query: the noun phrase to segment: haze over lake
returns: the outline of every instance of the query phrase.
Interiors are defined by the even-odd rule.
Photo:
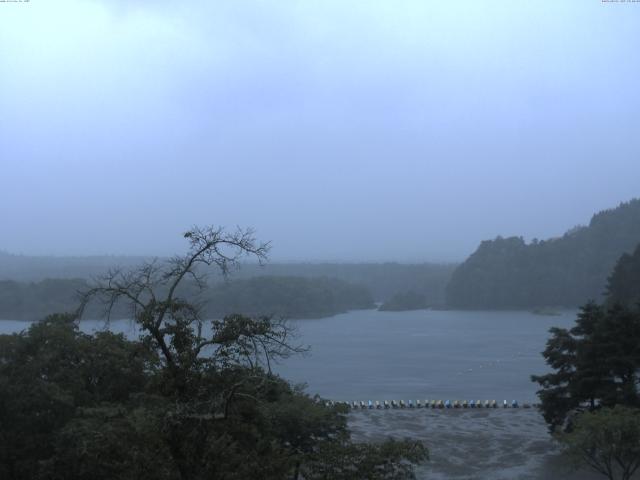
[[[85,480],[435,480],[593,480],[586,467],[613,479],[640,480],[640,54],[640,0],[438,1],[249,1],[0,0],[0,421],[0,480],[64,479]],[[342,403],[395,401],[414,407],[427,401],[520,403],[523,408],[348,408]]]

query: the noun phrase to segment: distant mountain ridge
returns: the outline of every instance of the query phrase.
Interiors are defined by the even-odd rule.
[[[452,308],[527,308],[549,306],[561,306],[572,307],[580,305],[591,299],[600,301],[605,293],[607,278],[621,255],[633,252],[640,242],[640,199],[633,199],[614,208],[594,214],[588,226],[573,228],[561,237],[543,241],[534,241],[527,244],[522,237],[497,238],[493,240],[483,241],[474,253],[455,270],[446,288],[447,305]]]

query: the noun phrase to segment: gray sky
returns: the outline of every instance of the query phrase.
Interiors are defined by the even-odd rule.
[[[272,260],[462,260],[483,240],[500,234],[547,238],[588,220],[593,212],[640,195],[640,3],[604,3],[599,0],[478,1],[326,0],[216,1],[32,0],[28,3],[0,3],[0,249],[27,254],[169,254],[184,249],[180,233],[193,224],[252,225],[261,239],[273,241]]]

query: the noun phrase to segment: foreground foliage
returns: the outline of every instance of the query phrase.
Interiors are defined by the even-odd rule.
[[[543,354],[554,372],[544,375],[531,377],[542,386],[539,395],[545,420],[554,428],[565,425],[572,413],[584,409],[593,410],[602,406],[626,405],[631,406],[640,406],[637,387],[640,364],[640,311],[618,306],[610,308],[591,303],[583,307],[578,315],[576,326],[571,329],[551,328],[551,337]]]
[[[218,321],[203,321],[199,307],[179,296],[180,284],[187,278],[203,289],[207,282],[197,266],[215,266],[226,273],[242,255],[251,254],[263,260],[268,246],[256,244],[250,232],[244,231],[228,234],[219,229],[194,229],[184,235],[190,246],[188,253],[163,264],[152,262],[130,271],[112,271],[83,294],[83,306],[99,300],[108,316],[118,304],[127,308],[142,334],[136,342],[107,331],[89,335],[78,330],[77,315],[53,315],[20,334],[0,336],[0,478],[12,480],[35,479],[190,479],[374,478],[413,479],[413,464],[426,459],[425,447],[410,441],[365,445],[351,443],[344,409],[340,406],[329,407],[271,373],[271,362],[302,351],[287,324],[267,317],[253,318],[235,314]],[[340,476],[326,476],[333,472],[336,455],[340,456]]]
[[[542,402],[542,410],[545,418],[552,430],[563,425],[570,428],[571,415],[585,409],[592,410],[602,407],[611,407],[617,405],[640,406],[640,398],[638,392],[638,373],[640,369],[640,304],[636,303],[633,293],[638,291],[633,279],[640,279],[639,245],[634,255],[624,255],[619,259],[609,280],[606,302],[602,305],[591,302],[581,308],[574,327],[570,329],[551,328],[551,335],[543,354],[553,372],[545,375],[532,376],[532,380],[538,382],[542,388],[538,393]]]
[[[546,375],[531,377],[543,387],[538,393],[542,402],[541,409],[550,428],[564,444],[567,452],[577,466],[585,465],[613,480],[618,479],[629,480],[640,467],[640,396],[638,392],[638,373],[640,369],[640,304],[636,303],[638,288],[634,281],[640,278],[640,245],[633,255],[622,255],[609,279],[606,302],[602,305],[591,303],[583,306],[573,329],[551,328],[552,335],[543,354],[554,371]]]
[[[613,408],[605,408],[598,411],[584,414],[578,417],[571,432],[562,434],[560,438],[567,447],[566,452],[578,466],[585,464],[610,479],[630,480],[640,466],[640,409],[617,406]]]

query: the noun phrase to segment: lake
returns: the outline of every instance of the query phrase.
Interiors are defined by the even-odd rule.
[[[308,382],[308,391],[336,400],[482,399],[516,399],[521,402],[535,402],[537,386],[529,380],[531,374],[548,372],[542,354],[551,326],[569,327],[574,323],[576,311],[563,311],[559,316],[545,316],[519,311],[438,311],[382,312],[367,310],[351,312],[324,319],[292,321],[298,328],[298,342],[312,346],[308,355],[289,358],[275,368],[281,375],[295,382]],[[421,410],[357,410],[350,415],[349,423],[356,440],[377,440],[389,436],[419,438],[430,449],[431,461],[418,469],[418,479],[479,479],[556,479],[589,480],[599,478],[587,471],[569,472],[539,413],[535,409],[503,410]],[[130,321],[113,321],[109,327],[113,330],[135,337],[136,331]],[[27,327],[26,322],[0,321],[0,333],[16,332]],[[82,328],[88,332],[105,327],[102,321],[83,321]]]
[[[296,382],[308,382],[310,391],[335,400],[434,399],[504,399],[531,402],[536,400],[537,385],[530,381],[530,375],[548,372],[542,353],[552,326],[570,327],[575,320],[576,311],[563,311],[559,316],[545,316],[519,311],[433,311],[383,312],[368,310],[351,312],[324,319],[296,321],[301,342],[312,347],[306,357],[291,358],[276,368],[282,375]]]
[[[549,371],[540,352],[545,348],[549,328],[553,326],[571,327],[575,319],[576,311],[563,311],[557,316],[546,316],[520,311],[444,311],[428,310],[401,312],[381,312],[374,309],[350,312],[323,319],[291,321],[298,329],[298,342],[311,347],[307,355],[291,357],[275,367],[277,372],[294,382],[307,382],[309,391],[333,400],[450,399],[501,399],[535,402],[537,385],[530,381],[530,375]],[[110,329],[135,337],[135,329],[129,321],[111,321]],[[26,322],[0,321],[0,334],[26,329]],[[91,331],[104,327],[103,322],[86,320],[82,324],[83,331]]]

